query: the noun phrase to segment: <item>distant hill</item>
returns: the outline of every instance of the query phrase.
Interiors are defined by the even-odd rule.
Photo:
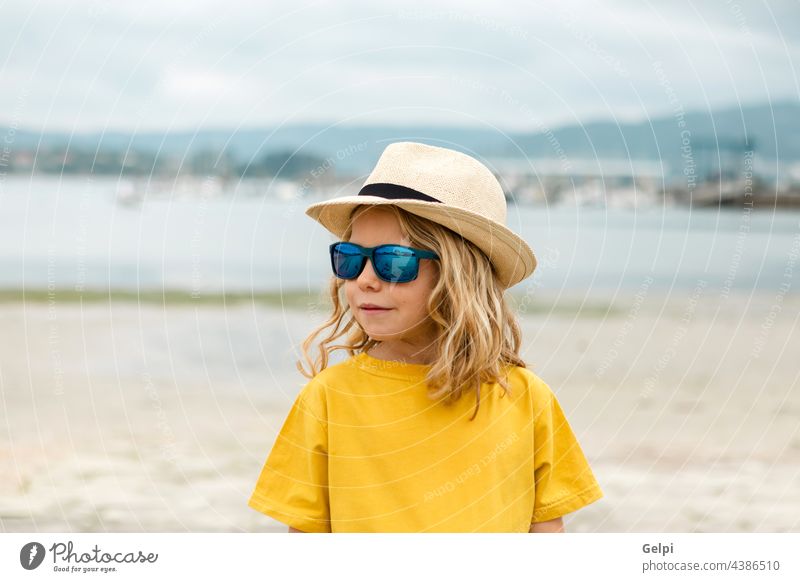
[[[668,114],[648,121],[618,124],[612,121],[602,121],[552,128],[549,135],[538,132],[523,132],[504,135],[490,128],[470,127],[404,126],[356,126],[312,124],[232,131],[221,129],[200,129],[196,132],[142,133],[133,135],[122,132],[77,134],[51,133],[39,134],[17,129],[13,148],[36,149],[39,143],[45,149],[64,148],[87,151],[106,150],[124,151],[129,149],[189,158],[200,153],[226,151],[229,156],[242,164],[267,158],[271,154],[297,153],[307,159],[318,158],[327,161],[338,173],[360,175],[366,174],[387,143],[400,140],[413,140],[460,149],[485,158],[556,158],[560,155],[576,160],[607,159],[661,160],[673,175],[679,174],[684,166],[681,130],[674,115]],[[786,102],[706,111],[685,112],[684,119],[692,140],[693,156],[716,160],[718,143],[725,144],[719,153],[736,155],[747,137],[762,164],[756,170],[769,175],[771,161],[792,162],[800,160],[800,103]]]

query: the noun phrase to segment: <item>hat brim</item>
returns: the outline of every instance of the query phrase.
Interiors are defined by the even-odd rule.
[[[311,204],[306,210],[306,214],[318,222],[337,237],[341,238],[349,227],[353,210],[360,205],[373,206],[391,205],[400,207],[413,214],[430,220],[448,228],[474,244],[486,254],[494,266],[499,280],[507,288],[520,282],[532,274],[538,262],[530,246],[520,237],[505,226],[476,213],[460,208],[440,203],[409,199],[389,199],[377,196],[355,195]]]

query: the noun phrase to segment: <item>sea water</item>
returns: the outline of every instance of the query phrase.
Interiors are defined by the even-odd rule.
[[[335,238],[303,213],[311,199],[274,197],[267,186],[260,195],[237,185],[205,191],[200,184],[195,195],[140,195],[142,186],[108,178],[42,176],[28,177],[5,176],[0,188],[0,287],[13,289],[126,290],[176,289],[199,293],[317,290],[331,277],[327,247]],[[800,244],[800,213],[747,207],[720,210],[656,206],[634,209],[509,205],[508,226],[523,236],[536,252],[540,264],[533,279],[523,284],[551,292],[634,291],[645,281],[655,289],[693,288],[700,280],[710,288],[732,293],[774,289],[785,282],[787,265]]]

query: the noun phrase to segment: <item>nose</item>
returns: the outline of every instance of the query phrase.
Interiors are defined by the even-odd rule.
[[[360,288],[379,288],[383,281],[377,277],[373,268],[372,261],[368,259],[362,271],[358,277],[357,282]]]

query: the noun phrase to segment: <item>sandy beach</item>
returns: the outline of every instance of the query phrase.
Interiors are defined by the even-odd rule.
[[[245,506],[256,478],[287,411],[305,380],[295,369],[296,348],[321,315],[315,307],[179,302],[166,304],[120,300],[84,302],[72,299],[64,302],[6,300],[0,304],[0,527],[1,531],[84,532],[285,531],[283,526]],[[800,532],[800,364],[798,360],[800,296],[766,291],[758,295],[725,295],[701,286],[665,295],[643,288],[636,294],[584,303],[581,298],[519,301],[526,362],[555,390],[604,490],[606,498],[565,519],[569,532]]]

